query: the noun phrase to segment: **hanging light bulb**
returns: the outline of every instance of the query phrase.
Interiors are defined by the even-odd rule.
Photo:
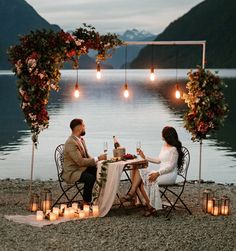
[[[128,98],[129,96],[128,84],[126,83],[125,82],[124,93],[123,94],[125,98]]]
[[[152,81],[156,80],[155,79],[154,67],[151,67],[150,72],[150,80]]]
[[[75,85],[74,96],[75,98],[79,98],[80,94],[78,82],[77,81]]]
[[[178,84],[177,83],[176,88],[175,95],[177,99],[180,99],[181,95]]]
[[[96,75],[97,79],[101,79],[101,67],[99,62],[97,62]]]

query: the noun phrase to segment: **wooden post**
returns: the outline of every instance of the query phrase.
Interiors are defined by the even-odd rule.
[[[200,146],[199,159],[199,181],[198,179],[199,186],[199,200],[198,202],[200,206],[201,200],[201,175],[202,161],[202,145],[203,143],[201,138],[200,142]]]
[[[31,164],[31,168],[30,181],[29,194],[29,198],[31,197],[32,191],[32,184],[33,176],[34,162],[34,156],[35,144],[33,140],[32,143],[32,149]]]

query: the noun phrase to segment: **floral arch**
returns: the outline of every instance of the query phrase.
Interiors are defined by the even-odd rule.
[[[84,24],[84,27],[78,28],[71,34],[62,30],[58,32],[50,30],[41,30],[31,31],[31,33],[20,38],[20,44],[10,47],[9,52],[8,50],[10,61],[13,66],[13,71],[18,78],[17,84],[19,97],[26,122],[31,129],[33,142],[36,143],[39,133],[49,126],[49,117],[47,108],[50,92],[52,90],[58,91],[60,78],[61,77],[60,70],[63,66],[63,62],[72,61],[73,63],[73,67],[76,68],[79,66],[79,57],[84,54],[87,54],[91,49],[98,51],[96,58],[97,61],[104,61],[106,58],[112,56],[108,53],[116,47],[122,44],[122,42],[116,34],[109,33],[104,35],[99,34],[94,27]]]

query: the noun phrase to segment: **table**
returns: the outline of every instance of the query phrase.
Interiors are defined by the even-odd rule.
[[[108,163],[107,174],[107,180],[105,186],[101,190],[97,201],[98,207],[99,205],[100,216],[103,217],[107,214],[112,206],[116,196],[119,186],[121,178],[122,173],[123,171],[126,175],[127,179],[131,184],[132,186],[132,181],[129,176],[128,172],[134,168],[139,168],[139,169],[147,167],[148,163],[146,160],[134,159],[135,160],[120,161],[112,163]],[[102,165],[102,161],[100,161],[97,166],[97,176],[99,180]]]

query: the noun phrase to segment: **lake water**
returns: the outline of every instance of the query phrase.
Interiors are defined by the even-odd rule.
[[[48,107],[50,118],[50,127],[39,135],[39,145],[35,155],[34,179],[56,179],[56,170],[53,157],[56,146],[64,142],[70,134],[69,123],[74,117],[79,117],[85,120],[87,130],[86,141],[91,155],[96,156],[103,151],[103,142],[108,141],[110,155],[113,147],[112,136],[116,135],[122,145],[126,147],[128,152],[135,154],[136,142],[141,141],[144,152],[150,156],[157,156],[163,143],[161,139],[161,130],[167,124],[175,127],[183,144],[191,151],[191,162],[188,177],[190,179],[198,179],[198,172],[199,144],[191,142],[191,136],[183,127],[181,117],[181,102],[174,99],[175,70],[158,70],[158,77],[154,84],[148,80],[148,70],[128,70],[128,80],[131,96],[129,100],[125,100],[122,95],[122,90],[124,82],[124,70],[105,70],[101,80],[96,80],[94,70],[79,70],[79,77],[81,92],[81,96],[78,100],[72,96],[76,75],[74,70],[62,71],[61,89],[59,93],[52,93]],[[32,145],[29,131],[24,121],[23,115],[20,109],[16,93],[16,77],[3,70],[0,75],[0,178],[29,178],[30,172],[31,149]],[[202,179],[226,183],[236,183],[236,138],[235,133],[236,113],[236,104],[234,100],[236,88],[236,70],[220,70],[219,74],[224,78],[229,87],[226,92],[231,111],[224,128],[216,135],[210,139],[204,141],[203,148]],[[178,77],[182,79],[186,77],[186,70],[178,70]]]

